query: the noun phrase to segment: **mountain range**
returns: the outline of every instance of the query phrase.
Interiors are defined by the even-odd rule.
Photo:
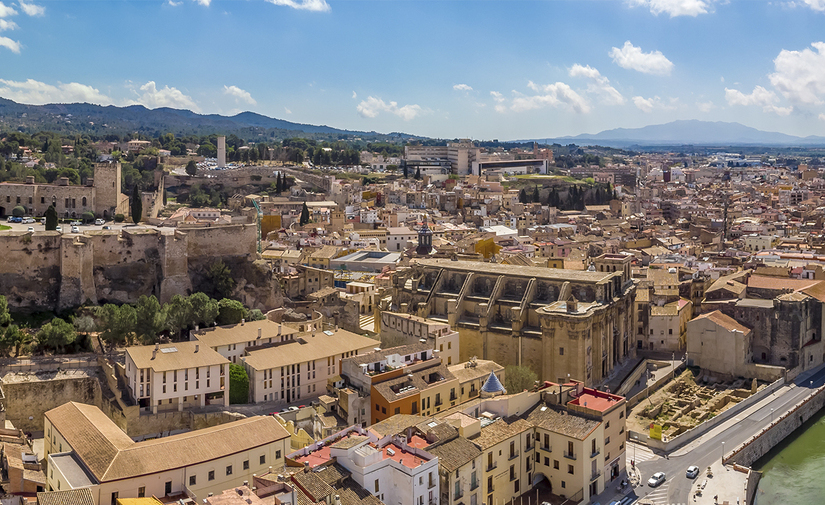
[[[754,145],[777,146],[825,146],[825,137],[817,136],[800,137],[776,132],[767,132],[733,122],[712,122],[696,120],[678,120],[664,124],[652,125],[639,128],[618,128],[604,131],[594,134],[584,134],[547,139],[535,139],[536,142],[555,142],[561,144],[575,143],[580,145],[592,142],[604,146],[615,147],[668,145],[741,146]]]
[[[112,134],[122,135],[137,132],[149,134],[172,132],[179,136],[214,134],[234,134],[249,140],[259,137],[278,139],[294,136],[300,136],[326,140],[353,137],[368,139],[412,138],[408,135],[399,133],[387,134],[339,129],[331,126],[296,123],[251,112],[244,112],[231,116],[224,116],[216,114],[200,114],[187,110],[168,108],[149,109],[141,105],[133,105],[124,107],[96,105],[85,103],[33,105],[22,104],[0,97],[0,127],[31,132],[46,130],[68,133],[85,133],[101,135]]]

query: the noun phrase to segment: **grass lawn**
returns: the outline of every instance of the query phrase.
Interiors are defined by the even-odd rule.
[[[11,227],[6,225],[0,225],[0,231],[11,229]]]

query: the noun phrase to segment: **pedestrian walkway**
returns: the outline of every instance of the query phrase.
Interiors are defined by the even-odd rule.
[[[706,468],[702,470],[691,488],[691,503],[697,505],[735,505],[745,505],[745,488],[747,481],[747,474],[736,470],[730,465],[722,466],[721,462],[716,462],[711,467],[711,474],[709,475]]]

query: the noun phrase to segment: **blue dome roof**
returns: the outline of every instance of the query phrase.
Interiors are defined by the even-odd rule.
[[[497,377],[493,371],[485,382],[481,389],[486,393],[494,393],[505,392],[506,390]]]

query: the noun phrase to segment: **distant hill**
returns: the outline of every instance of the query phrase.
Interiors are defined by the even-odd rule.
[[[776,132],[766,132],[734,122],[713,122],[694,120],[679,120],[664,124],[647,126],[640,128],[620,128],[603,131],[595,134],[585,134],[549,139],[552,142],[563,144],[576,143],[576,144],[597,143],[605,146],[616,147],[664,145],[683,145],[687,144],[704,145],[751,145],[784,146],[798,145],[811,146],[825,146],[825,137],[814,136],[799,137]],[[538,142],[544,142],[548,139],[534,139]]]
[[[123,107],[94,105],[86,103],[31,105],[22,104],[0,97],[0,127],[31,132],[47,130],[65,133],[86,133],[100,135],[139,132],[152,136],[157,133],[173,132],[177,135],[234,134],[252,141],[256,137],[264,137],[272,139],[298,136],[322,139],[333,139],[356,136],[361,138],[382,140],[411,138],[410,135],[398,133],[386,134],[338,129],[330,126],[295,123],[250,112],[243,112],[230,117],[214,114],[205,115],[186,110],[167,108],[149,109],[141,105]]]

